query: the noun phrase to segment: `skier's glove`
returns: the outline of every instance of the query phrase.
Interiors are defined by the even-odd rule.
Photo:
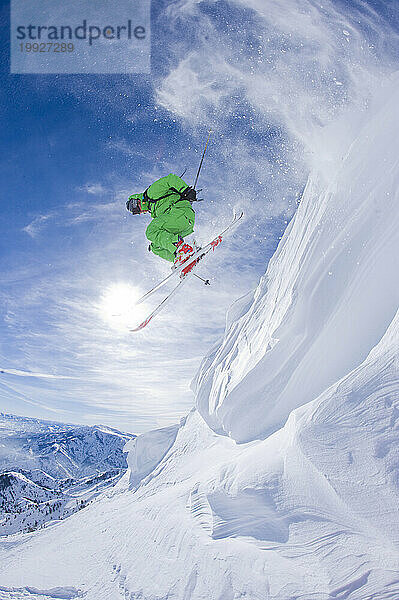
[[[192,202],[196,201],[196,197],[197,193],[195,189],[190,187],[188,187],[184,190],[183,194],[183,198],[188,200],[191,202]]]

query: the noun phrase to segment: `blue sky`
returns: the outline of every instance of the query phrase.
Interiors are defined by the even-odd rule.
[[[392,49],[386,39],[385,13],[389,3],[370,21],[371,3],[357,12],[360,4],[328,4],[319,12],[308,3],[220,2],[157,1],[152,2],[152,75],[10,75],[8,53],[8,4],[2,4],[1,124],[0,283],[0,370],[0,411],[85,424],[103,423],[135,433],[174,422],[191,408],[195,398],[189,387],[202,358],[223,335],[226,311],[232,302],[255,287],[293,213],[309,172],[318,157],[317,131],[340,113],[354,90],[361,106],[367,87],[381,72],[381,51],[390,69]],[[213,281],[210,289],[195,280],[186,285],[184,292],[141,334],[128,333],[128,325],[141,316],[133,301],[167,273],[170,265],[149,254],[144,233],[149,217],[131,217],[124,208],[127,195],[145,189],[155,179],[170,172],[181,173],[187,166],[186,181],[192,184],[209,127],[214,130],[200,183],[205,201],[197,205],[196,238],[205,243],[230,219],[234,209],[245,210],[245,222],[200,270]],[[375,44],[365,52],[362,36],[367,35]]]

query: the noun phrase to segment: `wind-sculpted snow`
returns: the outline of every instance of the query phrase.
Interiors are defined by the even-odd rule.
[[[229,435],[239,442],[265,437],[283,425],[292,409],[312,400],[328,386],[358,365],[381,338],[392,319],[399,302],[398,270],[399,238],[398,184],[399,126],[397,115],[399,100],[398,77],[384,88],[383,96],[369,113],[359,133],[348,148],[343,148],[340,161],[330,166],[330,173],[312,173],[297,212],[255,293],[251,308],[227,330],[222,345],[204,362],[197,379],[197,407],[202,416],[215,431]]]
[[[124,450],[128,453],[128,464],[130,471],[130,484],[134,487],[138,485],[144,478],[152,472],[155,467],[159,465],[165,455],[175,441],[179,426],[175,425],[152,431],[141,435],[127,443]]]

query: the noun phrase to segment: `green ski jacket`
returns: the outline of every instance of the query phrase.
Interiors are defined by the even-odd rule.
[[[174,174],[170,174],[154,182],[144,193],[131,196],[140,200],[141,212],[150,212],[152,219],[146,230],[147,239],[151,242],[150,249],[153,253],[171,262],[175,259],[176,244],[178,240],[192,233],[194,229],[195,215],[189,200],[181,198],[179,193],[189,187],[181,178]]]

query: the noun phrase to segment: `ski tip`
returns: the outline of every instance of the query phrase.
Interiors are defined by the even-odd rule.
[[[151,320],[153,315],[152,315],[148,318],[137,327],[129,330],[131,332],[137,332],[145,328]]]

